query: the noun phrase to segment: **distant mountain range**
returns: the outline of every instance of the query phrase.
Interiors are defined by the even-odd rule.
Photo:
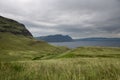
[[[74,39],[74,41],[120,41],[120,38],[107,38],[95,37],[97,38],[93,37],[95,38],[88,38],[78,39]]]
[[[89,38],[75,39],[71,39],[73,38],[68,35],[64,35],[58,34],[56,35],[51,35],[38,37],[34,37],[38,40],[42,40],[48,42],[65,42],[78,41],[120,41],[120,38],[109,38],[97,37]]]
[[[43,40],[49,42],[69,42],[74,41],[69,35],[65,35],[57,34],[55,35],[51,35],[38,37],[34,37],[38,40]]]

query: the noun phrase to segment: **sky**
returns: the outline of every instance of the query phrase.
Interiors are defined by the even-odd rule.
[[[42,36],[58,34],[69,35],[74,38],[78,38],[95,37],[106,37],[110,38],[112,37],[116,37],[120,38],[120,0],[0,0],[0,15],[6,17],[16,20],[24,24],[27,28],[33,35],[34,36]]]

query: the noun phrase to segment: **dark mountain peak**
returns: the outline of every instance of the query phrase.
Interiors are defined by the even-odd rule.
[[[65,35],[58,34],[54,35],[51,35],[38,37],[35,39],[42,40],[49,42],[66,42],[73,41],[73,40],[69,35]]]
[[[68,35],[64,35],[60,34],[57,34],[53,35],[48,35],[48,37],[69,37],[72,38]]]
[[[0,16],[0,32],[9,32],[16,35],[23,35],[27,37],[32,37],[32,34],[25,28],[24,24],[22,24],[14,20]]]

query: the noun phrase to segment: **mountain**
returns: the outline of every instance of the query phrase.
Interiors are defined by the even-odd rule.
[[[8,61],[25,60],[32,60],[48,58],[52,56],[53,55],[59,54],[64,52],[68,50],[68,48],[64,47],[57,47],[50,45],[46,42],[42,41],[37,41],[37,40],[33,38],[32,34],[26,29],[24,25],[14,20],[2,17],[1,15],[0,17],[0,61]]]
[[[17,35],[23,35],[27,37],[32,37],[32,34],[26,29],[24,25],[14,20],[10,19],[0,16],[0,32],[7,32]]]
[[[49,42],[69,42],[74,40],[70,37],[71,36],[58,34],[56,35],[50,35],[46,36],[36,37],[37,40],[43,40]]]
[[[94,38],[88,38],[78,39],[74,39],[74,41],[120,41],[120,38],[105,38],[98,37]]]

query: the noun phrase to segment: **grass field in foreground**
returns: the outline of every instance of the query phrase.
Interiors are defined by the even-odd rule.
[[[45,58],[43,59],[45,60],[39,60],[39,57],[38,60],[32,60],[32,59],[28,61],[26,60],[25,62],[24,60],[20,61],[9,61],[3,62],[6,60],[1,61],[0,64],[0,80],[120,80],[120,48],[114,48],[96,47],[82,47],[71,50],[70,50],[64,53],[54,55],[49,56],[51,57]],[[13,57],[6,57],[10,59]],[[23,54],[18,53],[21,55]],[[1,58],[3,57],[1,56],[0,56]],[[53,53],[54,54],[54,50]],[[4,57],[3,59],[5,59]]]
[[[120,80],[120,59],[116,58],[118,59],[112,58],[113,59],[105,58],[69,58],[67,59],[54,59],[50,60],[32,61],[27,61],[11,62],[5,63],[1,62],[0,65],[0,80]]]

